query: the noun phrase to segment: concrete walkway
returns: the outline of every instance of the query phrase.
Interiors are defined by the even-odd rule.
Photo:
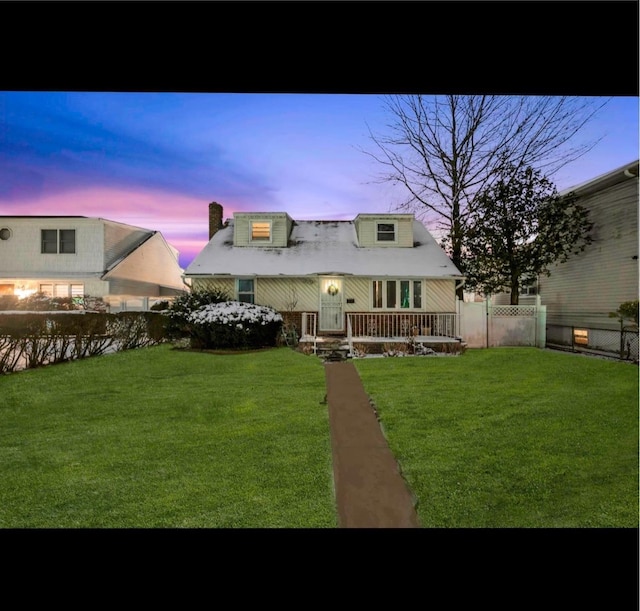
[[[418,528],[419,524],[412,496],[385,439],[356,369],[351,362],[325,362],[325,372],[332,447],[334,478],[339,528]]]

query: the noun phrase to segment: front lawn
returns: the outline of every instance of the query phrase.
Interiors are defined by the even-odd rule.
[[[417,508],[422,527],[638,527],[638,368],[631,364],[532,348],[496,348],[487,350],[471,350],[456,358],[414,358],[362,359],[354,361],[366,389],[376,405],[387,439],[418,502]]]
[[[166,344],[0,376],[0,528],[106,528],[207,528],[336,527],[327,407],[322,404],[325,393],[324,369],[319,361],[285,348],[225,355],[178,351]]]
[[[0,376],[0,528],[333,528],[337,526],[324,370],[319,359],[284,348],[224,355],[176,350],[160,345]],[[638,528],[638,368],[630,364],[532,348],[469,350],[463,356],[362,359],[353,360],[376,407],[387,439],[417,500],[422,527],[629,527]]]

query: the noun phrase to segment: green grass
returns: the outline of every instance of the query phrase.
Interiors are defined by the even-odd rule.
[[[422,527],[602,527],[638,527],[638,367],[629,364],[530,348],[498,348],[487,350],[471,350],[456,358],[363,359],[354,361],[366,389],[376,405],[386,437],[418,502],[417,508]]]
[[[327,407],[321,404],[325,394],[324,371],[320,362],[285,348],[226,356],[173,350],[166,345],[114,354],[0,377],[0,527],[5,528],[207,528],[336,527]]]
[[[284,348],[258,352],[220,355],[174,350],[165,345],[114,354],[0,376],[0,528],[333,528],[337,526],[323,366],[319,360]],[[422,527],[638,527],[638,367],[629,364],[531,348],[470,350],[460,357],[362,359],[353,361],[378,411],[386,437],[417,500]]]

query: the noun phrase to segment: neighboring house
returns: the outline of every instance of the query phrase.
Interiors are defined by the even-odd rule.
[[[0,294],[14,294],[23,297],[38,291],[54,297],[78,297],[86,296],[103,298],[112,311],[127,310],[145,310],[161,298],[173,297],[187,290],[178,261],[178,251],[167,243],[160,232],[137,227],[104,219],[79,216],[0,216]]]
[[[209,241],[184,272],[194,291],[215,289],[227,292],[233,299],[272,307],[277,310],[305,336],[404,337],[410,335],[452,337],[456,335],[456,288],[462,281],[461,274],[425,227],[410,214],[358,214],[354,220],[294,220],[285,212],[235,212],[232,220],[222,223],[223,208],[215,202],[209,205]]]
[[[639,296],[638,257],[639,246],[638,223],[639,192],[638,188],[639,160],[635,161],[560,193],[576,192],[579,203],[590,211],[590,217],[594,225],[592,232],[593,242],[581,253],[550,269],[550,277],[540,276],[538,289],[542,304],[547,305],[547,343],[576,344],[597,348],[618,350],[620,322],[608,316],[624,302],[636,300]],[[634,346],[637,353],[637,333]]]

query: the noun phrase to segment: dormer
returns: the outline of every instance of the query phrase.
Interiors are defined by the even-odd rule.
[[[262,213],[244,212],[234,212],[234,246],[246,246],[270,248],[282,248],[287,247],[293,221],[286,212],[266,212]]]
[[[354,220],[359,247],[379,247],[384,248],[413,247],[414,242],[413,233],[414,214],[359,214]]]

